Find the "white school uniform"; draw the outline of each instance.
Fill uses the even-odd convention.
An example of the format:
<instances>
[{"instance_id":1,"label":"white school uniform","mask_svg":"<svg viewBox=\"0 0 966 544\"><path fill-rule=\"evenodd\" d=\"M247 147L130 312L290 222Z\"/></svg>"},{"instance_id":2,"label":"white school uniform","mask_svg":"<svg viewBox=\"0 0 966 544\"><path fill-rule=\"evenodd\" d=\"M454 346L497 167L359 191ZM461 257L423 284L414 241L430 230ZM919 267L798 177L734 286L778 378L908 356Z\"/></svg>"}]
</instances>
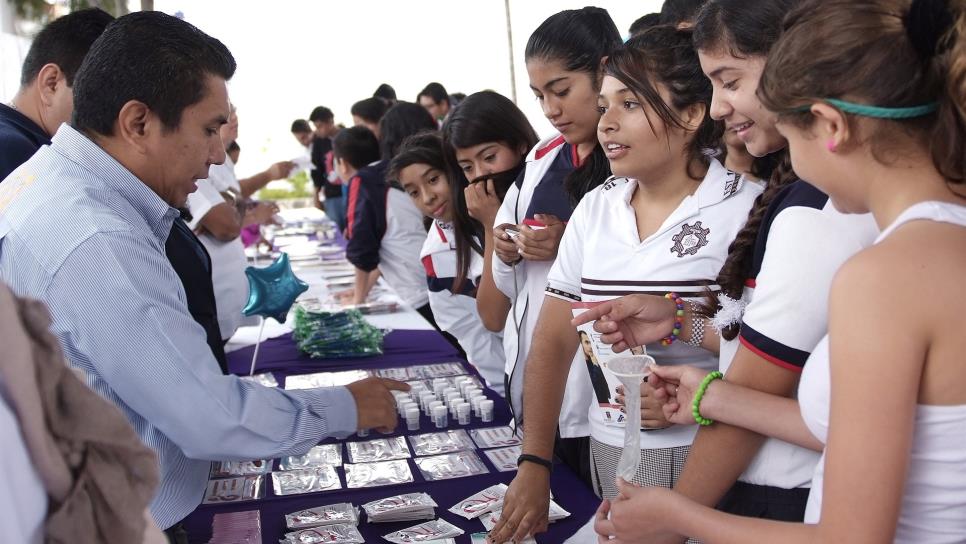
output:
<instances>
[{"instance_id":1,"label":"white school uniform","mask_svg":"<svg viewBox=\"0 0 966 544\"><path fill-rule=\"evenodd\" d=\"M636 215L630 201L638 188L637 181L624 178L613 178L585 196L575 210L561 243L556 261L549 275L546 290L547 294L572 303L600 302L635 293L662 295L673 291L686 298L700 298L707 288L718 290L715 279L728 253L728 247L742 227L749 211L761 189L712 160L706 176L693 195L687 196L656 231L642 242L638 235ZM610 446L623 447L623 420L614 417L615 387L619 382L606 368L602 368L611 398L606 404L595 400L587 403L592 438ZM647 346L648 354L662 365L687 364L709 369L717 367L717 358L707 351L676 341L667 347L656 344ZM641 449L669 448L690 445L698 427L678 425L662 430L652 430L641 434ZM587 364L573 365L588 375Z\"/></svg>"},{"instance_id":2,"label":"white school uniform","mask_svg":"<svg viewBox=\"0 0 966 544\"><path fill-rule=\"evenodd\" d=\"M438 326L455 337L467 355L468 360L480 373L492 389L502 395L504 390L503 376L505 363L502 334L490 332L483 326L476 304L476 291L483 271L484 261L482 256L474 250L470 251L471 262L461 289L455 289L454 281L457 269L456 239L452 224L435 221L427 234L420 256L425 269L429 291L429 303Z\"/></svg>"},{"instance_id":3,"label":"white school uniform","mask_svg":"<svg viewBox=\"0 0 966 544\"><path fill-rule=\"evenodd\" d=\"M504 331L505 369L509 386L506 397L517 417L522 414L524 370L537 320L544 300L547 277L553 262L522 260L512 266L507 265L498 258L493 258L492 265L495 285L511 300L511 308ZM522 183L510 185L493 226L507 223L516 225L524 222L534 193L560 152L565 147L562 135L555 135L539 142L527 156ZM589 436L586 407L593 395L587 373L577 364L573 364L568 376L558 423L561 438L574 438ZM575 357L574 362L583 361Z\"/></svg>"},{"instance_id":4,"label":"white school uniform","mask_svg":"<svg viewBox=\"0 0 966 544\"><path fill-rule=\"evenodd\" d=\"M878 232L871 214L851 215L838 212L825 194L804 181L798 181L783 189L772 202L764 217L757 237L752 264L742 298L748 303L742 322L740 335L732 341L721 340L720 369L726 373L740 344L770 362L795 373L801 372L809 354L827 330L829 292L834 274L849 257L871 244ZM789 489L809 486L819 453L770 437L765 442L739 480L751 484Z\"/></svg>"}]
</instances>

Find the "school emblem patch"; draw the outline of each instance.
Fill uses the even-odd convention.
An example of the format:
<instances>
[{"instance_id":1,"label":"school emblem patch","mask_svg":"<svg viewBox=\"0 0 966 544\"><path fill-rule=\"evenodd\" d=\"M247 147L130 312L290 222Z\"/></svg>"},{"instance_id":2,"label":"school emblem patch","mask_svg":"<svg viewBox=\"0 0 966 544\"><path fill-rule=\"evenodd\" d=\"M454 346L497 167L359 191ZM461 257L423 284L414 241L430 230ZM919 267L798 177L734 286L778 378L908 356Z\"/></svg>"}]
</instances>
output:
<instances>
[{"instance_id":1,"label":"school emblem patch","mask_svg":"<svg viewBox=\"0 0 966 544\"><path fill-rule=\"evenodd\" d=\"M680 232L672 237L674 244L670 250L680 258L686 255L692 255L696 254L698 250L708 244L708 236L710 233L710 228L702 228L702 221L698 221L692 225L684 224Z\"/></svg>"}]
</instances>

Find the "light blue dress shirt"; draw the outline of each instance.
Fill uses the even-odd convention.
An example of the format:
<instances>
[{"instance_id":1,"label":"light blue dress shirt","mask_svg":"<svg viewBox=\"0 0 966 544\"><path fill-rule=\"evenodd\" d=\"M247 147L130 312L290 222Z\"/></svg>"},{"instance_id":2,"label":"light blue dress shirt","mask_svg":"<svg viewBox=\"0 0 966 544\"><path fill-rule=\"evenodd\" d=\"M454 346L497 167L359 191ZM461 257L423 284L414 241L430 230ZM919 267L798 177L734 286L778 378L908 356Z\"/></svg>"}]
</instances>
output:
<instances>
[{"instance_id":1,"label":"light blue dress shirt","mask_svg":"<svg viewBox=\"0 0 966 544\"><path fill-rule=\"evenodd\" d=\"M63 124L55 135L51 146L45 146L0 184L0 278L18 295L40 299L48 305L53 318L53 328L70 363L86 372L88 385L122 409L143 441L158 453L162 481L150 508L159 526L166 529L184 518L202 502L211 460L267 458L302 454L327 436L345 437L356 430L357 413L353 397L345 387L285 392L222 375L206 341L205 332L190 316L182 284L166 258L164 246L178 212L86 136Z\"/></svg>"}]
</instances>

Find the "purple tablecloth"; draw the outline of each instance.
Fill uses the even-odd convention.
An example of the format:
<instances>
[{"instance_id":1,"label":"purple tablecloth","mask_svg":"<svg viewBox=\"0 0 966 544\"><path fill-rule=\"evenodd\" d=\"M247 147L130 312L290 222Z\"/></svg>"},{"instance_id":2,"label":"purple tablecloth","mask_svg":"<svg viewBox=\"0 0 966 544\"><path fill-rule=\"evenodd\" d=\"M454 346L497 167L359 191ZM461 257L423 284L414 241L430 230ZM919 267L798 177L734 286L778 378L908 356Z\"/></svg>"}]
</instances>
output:
<instances>
[{"instance_id":1,"label":"purple tablecloth","mask_svg":"<svg viewBox=\"0 0 966 544\"><path fill-rule=\"evenodd\" d=\"M266 478L266 496L263 500L226 505L202 505L184 521L191 543L205 543L210 538L212 517L217 513L258 509L261 513L263 544L276 543L285 533L284 515L306 508L342 502L350 502L357 506L369 501L402 493L425 491L438 503L437 516L450 522L464 530L465 534L455 539L459 543L469 543L471 534L485 531L480 520L467 520L448 511L451 506L474 493L496 483L509 483L516 472L497 472L480 449L476 452L491 471L483 475L439 481L425 481L413 461L408 461L415 481L408 484L362 489L343 489L311 494L275 497L272 490L270 478ZM288 336L264 342L259 355L259 368L272 370L281 383L285 376L311 372L387 368L425 363L460 360L453 349L436 331L397 330L386 336L385 355L360 359L312 360L301 355ZM579 529L593 514L599 502L588 487L565 466L557 464L552 477L552 489L556 502L571 513L570 517L552 524L548 532L536 538L542 544L559 544ZM420 522L405 522L373 524L363 519L358 528L368 543L383 542L382 536ZM511 421L508 405L491 390L486 390L486 396L497 401L494 422L485 424L475 417L470 425L460 426L451 421L449 429L467 429L504 425ZM234 372L247 372L252 347L228 354L229 368ZM437 431L426 416L421 416L420 431L407 432L404 424L389 436L416 434ZM348 440L366 440L383 436L375 432L367 438L352 437ZM337 470L344 487L345 470L340 466ZM343 459L347 462L346 452L343 447ZM338 443L334 439L322 443ZM476 372L467 364L469 371Z\"/></svg>"},{"instance_id":2,"label":"purple tablecloth","mask_svg":"<svg viewBox=\"0 0 966 544\"><path fill-rule=\"evenodd\" d=\"M289 334L262 342L256 366L256 373L272 371L282 384L281 377L288 375L359 368L384 368L432 362L456 361L461 359L454 347L450 344L435 330L393 330L385 336L383 354L378 356L340 359L312 359L300 352ZM245 375L249 372L254 345L227 354L228 366L232 373Z\"/></svg>"}]
</instances>

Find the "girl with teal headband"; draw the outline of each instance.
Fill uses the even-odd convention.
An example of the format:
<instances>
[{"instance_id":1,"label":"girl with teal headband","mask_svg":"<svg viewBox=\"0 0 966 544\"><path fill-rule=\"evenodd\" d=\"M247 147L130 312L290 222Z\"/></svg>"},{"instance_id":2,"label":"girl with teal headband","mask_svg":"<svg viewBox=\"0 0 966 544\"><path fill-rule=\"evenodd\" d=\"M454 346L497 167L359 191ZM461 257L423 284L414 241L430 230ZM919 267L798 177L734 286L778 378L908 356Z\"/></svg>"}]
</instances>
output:
<instances>
[{"instance_id":1,"label":"girl with teal headband","mask_svg":"<svg viewBox=\"0 0 966 544\"><path fill-rule=\"evenodd\" d=\"M966 7L962 2L879 0L825 0L820 6L796 10L786 21L786 31L770 54L758 90L765 107L779 113L778 131L788 140L795 171L829 194L836 208L847 213L871 213L882 232L871 247L858 253L838 270L829 299L829 332L812 351L798 390L798 402L762 396L725 380L713 380L697 403L691 402L692 378L661 372L665 390L674 400L666 408L672 420L692 416L692 410L718 422L727 421L811 447L824 447L823 459L816 468L804 524L765 522L719 513L666 490L623 487L623 497L598 516L597 531L627 543L669 533L691 535L705 542L882 542L921 543L962 542L966 526L966 390L960 386L966 378L962 355L966 348L961 314L966 298L960 279L966 276ZM859 59L843 51L862 52Z\"/></svg>"}]
</instances>

